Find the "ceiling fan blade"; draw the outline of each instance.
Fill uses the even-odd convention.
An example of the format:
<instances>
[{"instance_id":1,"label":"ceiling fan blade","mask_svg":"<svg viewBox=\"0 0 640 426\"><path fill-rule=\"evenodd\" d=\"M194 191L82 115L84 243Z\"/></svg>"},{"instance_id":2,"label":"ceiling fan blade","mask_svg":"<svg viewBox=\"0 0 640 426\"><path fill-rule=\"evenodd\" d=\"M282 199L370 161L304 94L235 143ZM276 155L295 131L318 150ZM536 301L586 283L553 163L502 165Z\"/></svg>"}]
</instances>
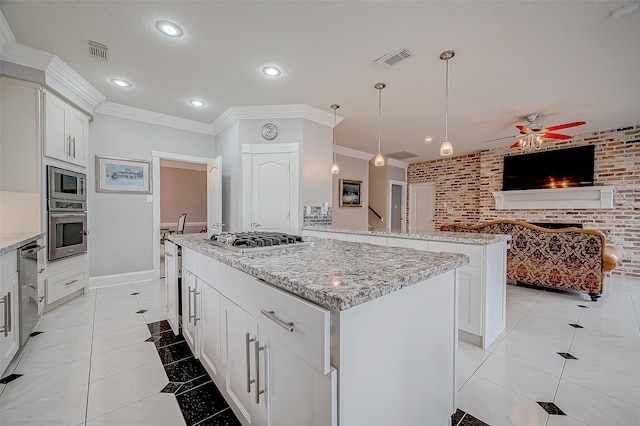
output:
<instances>
[{"instance_id":1,"label":"ceiling fan blade","mask_svg":"<svg viewBox=\"0 0 640 426\"><path fill-rule=\"evenodd\" d=\"M546 138L554 139L558 139L567 140L572 138L571 136L562 134L552 133L545 133L543 137Z\"/></svg>"},{"instance_id":2,"label":"ceiling fan blade","mask_svg":"<svg viewBox=\"0 0 640 426\"><path fill-rule=\"evenodd\" d=\"M578 121L580 122L575 122L558 125L549 127L545 130L552 131L559 130L572 127L580 126L586 124L586 122L582 121Z\"/></svg>"},{"instance_id":3,"label":"ceiling fan blade","mask_svg":"<svg viewBox=\"0 0 640 426\"><path fill-rule=\"evenodd\" d=\"M480 143L486 143L500 140L507 139L519 136L520 135L511 135L513 136L509 136L497 138L489 140L486 140Z\"/></svg>"},{"instance_id":4,"label":"ceiling fan blade","mask_svg":"<svg viewBox=\"0 0 640 426\"><path fill-rule=\"evenodd\" d=\"M510 146L510 148L515 148L519 146L520 146L520 145L522 141L522 139L520 139L515 142L515 143Z\"/></svg>"},{"instance_id":5,"label":"ceiling fan blade","mask_svg":"<svg viewBox=\"0 0 640 426\"><path fill-rule=\"evenodd\" d=\"M526 133L531 132L531 129L529 127L521 125L516 125L515 127L519 129L522 132Z\"/></svg>"}]
</instances>

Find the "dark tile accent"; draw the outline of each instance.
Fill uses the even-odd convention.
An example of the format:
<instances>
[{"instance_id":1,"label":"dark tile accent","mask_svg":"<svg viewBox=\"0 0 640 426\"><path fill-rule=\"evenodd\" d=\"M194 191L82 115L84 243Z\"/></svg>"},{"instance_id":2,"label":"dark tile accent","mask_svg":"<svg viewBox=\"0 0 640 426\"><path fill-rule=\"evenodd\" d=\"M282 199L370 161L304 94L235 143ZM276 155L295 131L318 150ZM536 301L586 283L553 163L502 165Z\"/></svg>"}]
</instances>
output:
<instances>
[{"instance_id":1,"label":"dark tile accent","mask_svg":"<svg viewBox=\"0 0 640 426\"><path fill-rule=\"evenodd\" d=\"M156 347L162 363L164 365L170 364L188 358L194 358L189 348L185 342L181 342L179 343L162 347ZM181 382L186 380L180 380Z\"/></svg>"},{"instance_id":2,"label":"dark tile accent","mask_svg":"<svg viewBox=\"0 0 640 426\"><path fill-rule=\"evenodd\" d=\"M7 384L17 379L23 375L21 374L10 374L10 375L3 377L5 378L0 379L0 384Z\"/></svg>"},{"instance_id":3,"label":"dark tile accent","mask_svg":"<svg viewBox=\"0 0 640 426\"><path fill-rule=\"evenodd\" d=\"M463 411L459 409L457 409L455 413L451 416L452 420L452 426L457 426L466 413Z\"/></svg>"},{"instance_id":4,"label":"dark tile accent","mask_svg":"<svg viewBox=\"0 0 640 426\"><path fill-rule=\"evenodd\" d=\"M572 324L568 324L571 326L575 328L584 328L584 327L578 324L570 323Z\"/></svg>"},{"instance_id":5,"label":"dark tile accent","mask_svg":"<svg viewBox=\"0 0 640 426\"><path fill-rule=\"evenodd\" d=\"M466 413L458 425L461 426L489 426L488 424L467 413Z\"/></svg>"},{"instance_id":6,"label":"dark tile accent","mask_svg":"<svg viewBox=\"0 0 640 426\"><path fill-rule=\"evenodd\" d=\"M152 336L159 338L155 342L156 347L160 348L166 346L185 341L183 335L174 335L172 331L168 331L162 333L158 335Z\"/></svg>"},{"instance_id":7,"label":"dark tile accent","mask_svg":"<svg viewBox=\"0 0 640 426\"><path fill-rule=\"evenodd\" d=\"M35 332L30 333L29 337L33 337L41 334L44 332L37 331Z\"/></svg>"},{"instance_id":8,"label":"dark tile accent","mask_svg":"<svg viewBox=\"0 0 640 426\"><path fill-rule=\"evenodd\" d=\"M138 292L134 292L134 293L129 294L131 295L137 295L141 293Z\"/></svg>"},{"instance_id":9,"label":"dark tile accent","mask_svg":"<svg viewBox=\"0 0 640 426\"><path fill-rule=\"evenodd\" d=\"M221 412L197 424L197 426L241 426L241 424L229 407Z\"/></svg>"},{"instance_id":10,"label":"dark tile accent","mask_svg":"<svg viewBox=\"0 0 640 426\"><path fill-rule=\"evenodd\" d=\"M148 311L149 310L143 310L145 309L141 310L140 310L135 313L139 314L142 314Z\"/></svg>"},{"instance_id":11,"label":"dark tile accent","mask_svg":"<svg viewBox=\"0 0 640 426\"><path fill-rule=\"evenodd\" d=\"M182 411L186 424L190 426L209 418L229 407L221 394L214 384L210 383L193 389L189 391L175 396ZM207 423L211 425L216 423Z\"/></svg>"},{"instance_id":12,"label":"dark tile accent","mask_svg":"<svg viewBox=\"0 0 640 426\"><path fill-rule=\"evenodd\" d=\"M165 320L161 321L147 324L148 327L151 334L153 335L162 333L162 332L171 330L169 323Z\"/></svg>"},{"instance_id":13,"label":"dark tile accent","mask_svg":"<svg viewBox=\"0 0 640 426\"><path fill-rule=\"evenodd\" d=\"M588 308L588 306L584 305L577 305L578 307L583 308Z\"/></svg>"},{"instance_id":14,"label":"dark tile accent","mask_svg":"<svg viewBox=\"0 0 640 426\"><path fill-rule=\"evenodd\" d=\"M553 415L566 415L563 411L552 402L541 402L537 402L548 414Z\"/></svg>"},{"instance_id":15,"label":"dark tile accent","mask_svg":"<svg viewBox=\"0 0 640 426\"><path fill-rule=\"evenodd\" d=\"M566 359L571 359L575 360L578 359L569 353L558 352L559 355Z\"/></svg>"},{"instance_id":16,"label":"dark tile accent","mask_svg":"<svg viewBox=\"0 0 640 426\"><path fill-rule=\"evenodd\" d=\"M176 393L176 391L180 388L181 384L179 383L170 382L159 392L166 393Z\"/></svg>"},{"instance_id":17,"label":"dark tile accent","mask_svg":"<svg viewBox=\"0 0 640 426\"><path fill-rule=\"evenodd\" d=\"M145 340L145 342L151 342L155 343L156 341L160 340L160 337L158 336L151 336L151 337Z\"/></svg>"},{"instance_id":18,"label":"dark tile accent","mask_svg":"<svg viewBox=\"0 0 640 426\"><path fill-rule=\"evenodd\" d=\"M176 395L184 393L189 391L199 386L209 383L213 383L211 379L208 374L204 375L187 382L181 384L180 388L175 391Z\"/></svg>"},{"instance_id":19,"label":"dark tile accent","mask_svg":"<svg viewBox=\"0 0 640 426\"><path fill-rule=\"evenodd\" d=\"M624 131L633 130L633 126L627 126L629 127L625 127L617 128L616 131Z\"/></svg>"},{"instance_id":20,"label":"dark tile accent","mask_svg":"<svg viewBox=\"0 0 640 426\"><path fill-rule=\"evenodd\" d=\"M199 361L192 357L190 357L174 363L166 365L164 365L165 371L169 380L173 382L188 382L207 374L207 372Z\"/></svg>"}]
</instances>

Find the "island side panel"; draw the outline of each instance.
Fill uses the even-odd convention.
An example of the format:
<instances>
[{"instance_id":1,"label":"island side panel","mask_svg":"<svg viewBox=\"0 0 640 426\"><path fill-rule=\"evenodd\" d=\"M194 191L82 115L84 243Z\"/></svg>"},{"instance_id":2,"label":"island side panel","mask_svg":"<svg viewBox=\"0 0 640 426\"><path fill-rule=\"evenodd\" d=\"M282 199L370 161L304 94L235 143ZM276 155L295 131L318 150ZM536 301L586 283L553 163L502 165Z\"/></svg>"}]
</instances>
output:
<instances>
[{"instance_id":1,"label":"island side panel","mask_svg":"<svg viewBox=\"0 0 640 426\"><path fill-rule=\"evenodd\" d=\"M405 426L448 425L455 408L455 362L457 337L455 269L430 279L339 313L340 319L331 325L339 327L339 357L332 357L332 364L338 368L339 422L340 426L366 425L371 426L396 424Z\"/></svg>"},{"instance_id":2,"label":"island side panel","mask_svg":"<svg viewBox=\"0 0 640 426\"><path fill-rule=\"evenodd\" d=\"M503 242L499 244L490 245L486 247L486 263L485 270L486 276L483 278L486 280L484 297L485 315L482 349L487 349L505 329L506 323L506 267L507 243Z\"/></svg>"}]
</instances>

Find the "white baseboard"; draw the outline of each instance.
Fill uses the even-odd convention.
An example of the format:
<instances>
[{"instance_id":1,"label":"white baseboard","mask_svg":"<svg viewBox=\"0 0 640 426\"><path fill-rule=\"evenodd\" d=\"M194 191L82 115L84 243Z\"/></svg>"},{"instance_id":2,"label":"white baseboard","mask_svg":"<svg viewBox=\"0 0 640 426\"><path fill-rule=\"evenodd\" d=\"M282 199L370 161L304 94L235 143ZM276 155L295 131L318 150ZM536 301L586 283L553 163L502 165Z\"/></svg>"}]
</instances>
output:
<instances>
[{"instance_id":1,"label":"white baseboard","mask_svg":"<svg viewBox=\"0 0 640 426\"><path fill-rule=\"evenodd\" d=\"M142 271L127 273L108 275L96 277L90 277L89 284L90 289L120 285L135 282L152 281L154 276L152 269L146 271Z\"/></svg>"}]
</instances>

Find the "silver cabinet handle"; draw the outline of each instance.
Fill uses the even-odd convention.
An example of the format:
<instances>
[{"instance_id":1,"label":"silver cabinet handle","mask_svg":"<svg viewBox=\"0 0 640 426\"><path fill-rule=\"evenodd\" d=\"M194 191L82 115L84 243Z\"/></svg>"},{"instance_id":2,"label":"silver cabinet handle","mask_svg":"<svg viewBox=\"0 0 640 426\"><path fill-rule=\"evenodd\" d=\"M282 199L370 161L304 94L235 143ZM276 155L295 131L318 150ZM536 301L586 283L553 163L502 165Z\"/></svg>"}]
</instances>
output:
<instances>
[{"instance_id":1,"label":"silver cabinet handle","mask_svg":"<svg viewBox=\"0 0 640 426\"><path fill-rule=\"evenodd\" d=\"M196 317L193 314L192 316L191 299L191 294L196 292L190 288L188 288L188 322L190 323L192 318Z\"/></svg>"},{"instance_id":2,"label":"silver cabinet handle","mask_svg":"<svg viewBox=\"0 0 640 426\"><path fill-rule=\"evenodd\" d=\"M267 317L286 330L290 332L294 332L294 323L292 322L287 322L281 319L276 316L274 311L268 311L264 309L261 309L260 312Z\"/></svg>"},{"instance_id":3,"label":"silver cabinet handle","mask_svg":"<svg viewBox=\"0 0 640 426\"><path fill-rule=\"evenodd\" d=\"M67 286L77 282L78 280L76 279L74 280L73 280L69 282L68 282L64 285Z\"/></svg>"},{"instance_id":4,"label":"silver cabinet handle","mask_svg":"<svg viewBox=\"0 0 640 426\"><path fill-rule=\"evenodd\" d=\"M0 304L4 304L4 311L3 326L1 330L0 331L2 331L4 335L4 337L7 337L9 332L10 304L10 292L9 292L0 300Z\"/></svg>"},{"instance_id":5,"label":"silver cabinet handle","mask_svg":"<svg viewBox=\"0 0 640 426\"><path fill-rule=\"evenodd\" d=\"M71 137L70 135L66 138L67 144L65 155L70 156L71 156Z\"/></svg>"},{"instance_id":6,"label":"silver cabinet handle","mask_svg":"<svg viewBox=\"0 0 640 426\"><path fill-rule=\"evenodd\" d=\"M197 304L196 298L199 297L200 294L201 293L194 290L194 309L193 307L194 313L194 325L196 325L196 324L199 319L198 317Z\"/></svg>"},{"instance_id":7,"label":"silver cabinet handle","mask_svg":"<svg viewBox=\"0 0 640 426\"><path fill-rule=\"evenodd\" d=\"M256 380L256 393L255 402L258 406L260 402L260 395L266 391L264 389L260 389L260 351L265 350L265 346L260 346L258 339L255 342L255 358Z\"/></svg>"},{"instance_id":8,"label":"silver cabinet handle","mask_svg":"<svg viewBox=\"0 0 640 426\"><path fill-rule=\"evenodd\" d=\"M7 292L7 312L8 310L7 319L8 319L7 324L8 329L7 333L12 331L12 309L11 296L11 292Z\"/></svg>"},{"instance_id":9,"label":"silver cabinet handle","mask_svg":"<svg viewBox=\"0 0 640 426\"><path fill-rule=\"evenodd\" d=\"M254 338L250 338L250 334L246 332L245 338L246 346L245 350L246 356L246 366L247 388L247 393L251 393L251 386L255 381L256 380L250 378L250 343L255 341L255 339Z\"/></svg>"},{"instance_id":10,"label":"silver cabinet handle","mask_svg":"<svg viewBox=\"0 0 640 426\"><path fill-rule=\"evenodd\" d=\"M72 138L73 144L73 158L76 158L76 138L74 137Z\"/></svg>"}]
</instances>

